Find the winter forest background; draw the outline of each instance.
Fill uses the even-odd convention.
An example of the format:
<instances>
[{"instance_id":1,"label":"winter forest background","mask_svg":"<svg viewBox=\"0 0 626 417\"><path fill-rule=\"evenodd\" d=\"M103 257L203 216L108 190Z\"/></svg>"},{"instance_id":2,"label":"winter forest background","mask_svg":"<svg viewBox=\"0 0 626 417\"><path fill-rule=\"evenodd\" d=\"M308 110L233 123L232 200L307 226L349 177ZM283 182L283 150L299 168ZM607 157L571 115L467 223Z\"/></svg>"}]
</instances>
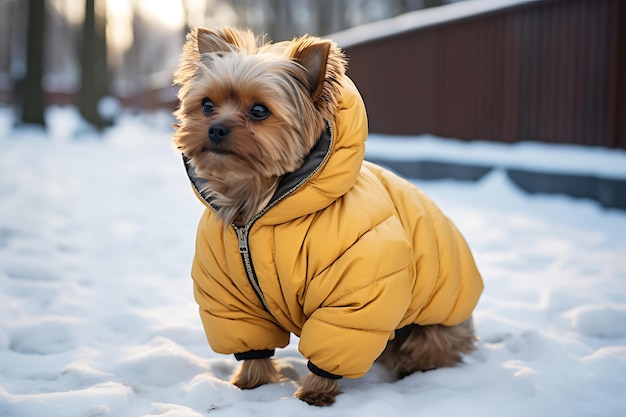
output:
<instances>
[{"instance_id":1,"label":"winter forest background","mask_svg":"<svg viewBox=\"0 0 626 417\"><path fill-rule=\"evenodd\" d=\"M0 105L13 106L22 122L45 125L44 111L47 104L77 104L84 119L100 129L112 123L121 105L136 109L175 106L175 93L171 85L171 75L176 66L186 32L192 27L230 25L245 26L267 34L270 39L277 41L308 33L322 36L357 25L394 16L413 10L453 2L448 0L147 0L0 0Z\"/></svg>"}]
</instances>

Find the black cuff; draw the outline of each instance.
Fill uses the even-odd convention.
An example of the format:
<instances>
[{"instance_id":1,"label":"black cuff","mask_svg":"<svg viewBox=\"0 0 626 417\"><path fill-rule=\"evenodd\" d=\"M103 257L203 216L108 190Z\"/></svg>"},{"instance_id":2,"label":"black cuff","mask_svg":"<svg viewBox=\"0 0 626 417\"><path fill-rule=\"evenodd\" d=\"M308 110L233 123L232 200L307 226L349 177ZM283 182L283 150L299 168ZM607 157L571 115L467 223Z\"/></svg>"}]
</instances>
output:
<instances>
[{"instance_id":1,"label":"black cuff","mask_svg":"<svg viewBox=\"0 0 626 417\"><path fill-rule=\"evenodd\" d=\"M315 365L309 360L307 364L308 369L312 372L312 373L325 378L332 379L340 379L343 377L342 376L330 373L320 368L319 368Z\"/></svg>"},{"instance_id":2,"label":"black cuff","mask_svg":"<svg viewBox=\"0 0 626 417\"><path fill-rule=\"evenodd\" d=\"M276 351L273 349L269 350L252 350L247 352L234 354L237 361L253 359L263 359L272 357Z\"/></svg>"},{"instance_id":3,"label":"black cuff","mask_svg":"<svg viewBox=\"0 0 626 417\"><path fill-rule=\"evenodd\" d=\"M408 337L415 328L419 327L420 326L414 323L405 326L399 329L396 329L394 339L397 339L404 338Z\"/></svg>"}]
</instances>

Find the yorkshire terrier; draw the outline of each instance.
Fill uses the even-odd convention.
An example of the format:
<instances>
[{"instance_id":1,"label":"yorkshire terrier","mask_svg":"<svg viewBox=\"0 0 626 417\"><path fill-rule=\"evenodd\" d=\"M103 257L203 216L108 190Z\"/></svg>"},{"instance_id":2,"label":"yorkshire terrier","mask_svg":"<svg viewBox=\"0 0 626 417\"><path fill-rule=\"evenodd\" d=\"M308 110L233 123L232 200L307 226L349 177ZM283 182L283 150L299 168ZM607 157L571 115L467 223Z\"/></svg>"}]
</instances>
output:
<instances>
[{"instance_id":1,"label":"yorkshire terrier","mask_svg":"<svg viewBox=\"0 0 626 417\"><path fill-rule=\"evenodd\" d=\"M363 160L367 128L365 107L356 88L346 74L347 59L335 43L309 35L278 43L267 42L246 29L222 28L213 30L198 28L189 33L174 81L179 87L174 142L197 195L206 206L198 231L192 273L195 294L208 341L216 352L234 355L243 362L232 381L239 389L250 389L282 379L280 372L271 358L275 348L287 346L291 332L299 337L299 350L308 361L309 373L294 396L312 405L331 405L340 392L338 381L341 377L360 377L378 360L400 379L412 373L456 365L474 348L476 339L471 316L484 286L465 240L449 219L415 186L380 167Z\"/></svg>"}]
</instances>

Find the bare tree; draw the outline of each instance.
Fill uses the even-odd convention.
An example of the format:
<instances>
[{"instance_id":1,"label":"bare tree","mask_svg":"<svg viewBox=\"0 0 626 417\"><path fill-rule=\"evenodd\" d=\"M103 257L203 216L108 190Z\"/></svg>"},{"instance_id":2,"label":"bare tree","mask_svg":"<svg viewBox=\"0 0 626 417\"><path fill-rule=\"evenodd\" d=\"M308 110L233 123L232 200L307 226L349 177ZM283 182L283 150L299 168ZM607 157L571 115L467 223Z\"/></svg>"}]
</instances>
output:
<instances>
[{"instance_id":1,"label":"bare tree","mask_svg":"<svg viewBox=\"0 0 626 417\"><path fill-rule=\"evenodd\" d=\"M435 7L440 6L444 4L444 1L442 0L423 0L423 6L424 8Z\"/></svg>"},{"instance_id":2,"label":"bare tree","mask_svg":"<svg viewBox=\"0 0 626 417\"><path fill-rule=\"evenodd\" d=\"M24 81L21 120L24 123L40 125L45 127L45 101L44 92L42 84L44 65L44 38L46 18L45 0L28 0L28 28L27 41L26 74Z\"/></svg>"},{"instance_id":3,"label":"bare tree","mask_svg":"<svg viewBox=\"0 0 626 417\"><path fill-rule=\"evenodd\" d=\"M98 109L101 100L108 95L109 85L109 75L107 63L106 40L105 26L106 24L105 1L98 1L98 11L96 7L96 0L86 0L80 59L81 63L81 83L78 98L79 110L84 119L99 129L103 128L112 121L104 120Z\"/></svg>"},{"instance_id":4,"label":"bare tree","mask_svg":"<svg viewBox=\"0 0 626 417\"><path fill-rule=\"evenodd\" d=\"M181 6L183 10L184 14L184 22L183 37L183 41L185 38L187 33L192 29L190 25L190 14L188 2L190 0L181 0Z\"/></svg>"}]
</instances>

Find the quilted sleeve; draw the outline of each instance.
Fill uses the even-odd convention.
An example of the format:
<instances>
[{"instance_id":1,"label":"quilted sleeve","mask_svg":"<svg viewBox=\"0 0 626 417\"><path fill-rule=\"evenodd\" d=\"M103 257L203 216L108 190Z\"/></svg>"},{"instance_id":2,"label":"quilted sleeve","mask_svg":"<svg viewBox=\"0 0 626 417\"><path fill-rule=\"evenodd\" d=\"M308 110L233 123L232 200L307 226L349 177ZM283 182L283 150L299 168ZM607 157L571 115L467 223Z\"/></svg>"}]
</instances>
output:
<instances>
[{"instance_id":1,"label":"quilted sleeve","mask_svg":"<svg viewBox=\"0 0 626 417\"><path fill-rule=\"evenodd\" d=\"M194 283L194 295L199 307L200 315L209 344L215 352L225 354L235 354L244 359L249 355L255 355L288 345L290 334L274 323L268 313L256 303L249 301L252 296L245 291L249 288L248 282L239 283L229 274L228 265L233 263L226 259L222 241L216 237L217 233L210 233L210 213L205 213L198 229L195 254L191 272ZM210 242L207 236L211 236Z\"/></svg>"}]
</instances>

